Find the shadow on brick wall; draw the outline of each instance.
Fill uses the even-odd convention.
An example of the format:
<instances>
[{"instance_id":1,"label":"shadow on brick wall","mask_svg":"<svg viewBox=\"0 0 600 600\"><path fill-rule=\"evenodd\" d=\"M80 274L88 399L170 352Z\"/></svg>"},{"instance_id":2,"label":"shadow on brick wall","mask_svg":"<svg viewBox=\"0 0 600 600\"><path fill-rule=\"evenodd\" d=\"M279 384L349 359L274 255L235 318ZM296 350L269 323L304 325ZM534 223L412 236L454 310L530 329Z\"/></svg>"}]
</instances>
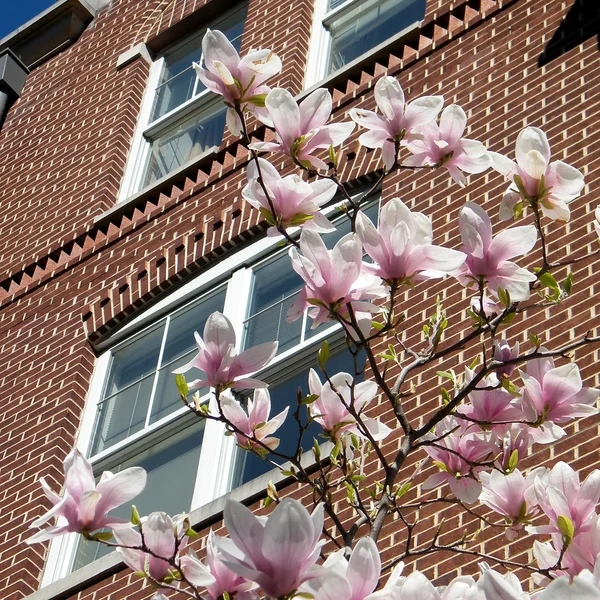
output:
<instances>
[{"instance_id":1,"label":"shadow on brick wall","mask_svg":"<svg viewBox=\"0 0 600 600\"><path fill-rule=\"evenodd\" d=\"M591 38L597 37L598 47L600 51L600 0L576 0L538 59L538 66L541 67L545 65Z\"/></svg>"}]
</instances>

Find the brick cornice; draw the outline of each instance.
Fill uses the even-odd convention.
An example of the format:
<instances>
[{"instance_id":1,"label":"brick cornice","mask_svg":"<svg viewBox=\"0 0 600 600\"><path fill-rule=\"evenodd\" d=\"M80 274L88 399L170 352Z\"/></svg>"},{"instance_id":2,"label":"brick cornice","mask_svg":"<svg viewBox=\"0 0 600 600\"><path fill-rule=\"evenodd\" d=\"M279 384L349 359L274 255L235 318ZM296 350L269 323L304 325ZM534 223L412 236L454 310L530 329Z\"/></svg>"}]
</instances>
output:
<instances>
[{"instance_id":1,"label":"brick cornice","mask_svg":"<svg viewBox=\"0 0 600 600\"><path fill-rule=\"evenodd\" d=\"M52 246L29 263L0 280L0 309L11 303L70 268L181 204L245 164L248 160L248 152L237 140L228 137L217 153L203 158L164 180L158 185L136 196L133 202L124 203L122 210L112 211L108 219L95 221L90 226L74 232L68 238ZM369 91L382 75L396 75L408 66L434 52L443 45L520 0L456 0L443 11L432 15L424 21L417 37L398 41L398 47L390 48L383 59L378 56L367 62L368 67L359 73L354 73L342 82L336 79L330 85L335 107L338 111L344 106ZM257 140L269 139L273 134L263 126L258 126L251 135ZM181 279L200 259L200 264L207 263L197 256L183 267L176 279ZM157 280L155 285L147 292L151 297L174 276L172 274L163 280ZM94 315L92 328L88 327L89 334L105 325ZM236 244L232 239L223 246L222 251ZM248 230L248 236L256 235L257 231ZM241 208L231 208L230 215ZM123 310L128 307L119 302ZM180 240L185 245L190 242Z\"/></svg>"}]
</instances>

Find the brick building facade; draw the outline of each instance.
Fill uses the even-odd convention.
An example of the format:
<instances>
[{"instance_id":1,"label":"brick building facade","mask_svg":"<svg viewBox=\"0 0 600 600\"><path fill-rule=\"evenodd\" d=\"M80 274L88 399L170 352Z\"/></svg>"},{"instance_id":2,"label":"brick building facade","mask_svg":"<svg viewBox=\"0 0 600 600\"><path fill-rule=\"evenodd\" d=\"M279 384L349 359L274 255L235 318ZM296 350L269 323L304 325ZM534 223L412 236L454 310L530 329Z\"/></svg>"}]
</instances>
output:
<instances>
[{"instance_id":1,"label":"brick building facade","mask_svg":"<svg viewBox=\"0 0 600 600\"><path fill-rule=\"evenodd\" d=\"M277 276L277 248L264 237L266 223L241 197L249 153L227 132L221 141L223 114L189 77L189 60L206 26L230 31L242 53L252 48L270 47L283 59L283 72L271 83L301 96L308 84L321 82L332 91L337 122L354 106L374 110L373 85L383 73L399 78L409 98L435 93L461 105L469 115L469 136L511 157L518 131L527 124L545 129L555 156L579 168L586 177L585 195L573 203L569 225L549 228L550 249L580 256L596 250L591 225L593 208L599 203L600 106L595 87L600 84L600 13L592 0L427 0L408 2L405 14L393 15L394 30L327 74L315 35L321 20L334 32L340 6L352 17L352 2L309 0L95 0L60 0L52 10L0 42L0 54L8 48L12 62L29 73L20 94L10 99L0 133L0 327L2 412L0 422L0 598L147 598L151 592L112 554L92 560L71 540L27 547L28 525L44 511L39 476L59 489L64 457L76 442L100 470L139 461L168 469L172 459L198 471L185 493L177 477L167 481L186 498L172 512L189 508L199 531L219 526L224 493L239 484L230 495L260 504L270 474L261 475L251 463L241 464L230 441L221 441L218 430L193 424L172 404L167 374L189 354L192 329L201 330L207 310L224 310L255 344L262 340L261 317L283 304L259 297ZM437 240L455 249L460 245L455 215L466 197L494 212L506 184L494 171L472 177L465 193L440 171L395 174L383 184L382 200L397 196L432 217ZM551 313L528 314L528 325L558 346L596 326L599 263L592 258L575 266L575 295ZM564 459L586 473L600 462L597 418L571 425L568 437L531 460ZM276 388L305 372L319 339L300 329L285 332L286 349L267 377ZM381 170L380 154L358 146L355 131L339 165L343 178L358 188ZM424 312L447 286L438 283L420 292L424 302L408 305L406 339L418 339ZM442 553L419 560L438 579L456 568L455 556ZM577 358L587 385L598 385L597 350L585 350ZM411 414L423 414L439 386L437 379L422 377L422 398L411 407ZM461 287L451 285L443 300L449 311L466 297ZM393 556L395 528L390 526L380 542L385 558ZM504 537L496 534L483 542L501 555L506 552ZM422 514L424 537L438 521L437 514ZM265 127L254 123L253 137L271 139ZM451 511L447 522L467 526ZM464 325L459 314L451 324L458 332ZM526 553L526 547L516 544L512 556ZM379 1L384 15L396 7Z\"/></svg>"}]
</instances>

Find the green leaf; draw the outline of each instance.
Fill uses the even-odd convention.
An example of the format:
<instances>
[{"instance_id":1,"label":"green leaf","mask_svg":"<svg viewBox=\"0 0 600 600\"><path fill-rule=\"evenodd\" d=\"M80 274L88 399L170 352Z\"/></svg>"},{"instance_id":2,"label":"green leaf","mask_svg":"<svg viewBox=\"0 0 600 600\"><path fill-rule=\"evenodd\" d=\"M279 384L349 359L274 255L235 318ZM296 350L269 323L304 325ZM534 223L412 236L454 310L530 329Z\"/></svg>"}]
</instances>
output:
<instances>
[{"instance_id":1,"label":"green leaf","mask_svg":"<svg viewBox=\"0 0 600 600\"><path fill-rule=\"evenodd\" d=\"M200 535L191 528L188 528L185 535L191 538L196 538Z\"/></svg>"},{"instance_id":2,"label":"green leaf","mask_svg":"<svg viewBox=\"0 0 600 600\"><path fill-rule=\"evenodd\" d=\"M321 455L321 451L320 446L317 439L313 437L313 452L317 461L320 461Z\"/></svg>"},{"instance_id":3,"label":"green leaf","mask_svg":"<svg viewBox=\"0 0 600 600\"><path fill-rule=\"evenodd\" d=\"M329 345L327 340L323 340L320 350L318 352L318 365L321 370L324 370L325 365L329 358L330 352Z\"/></svg>"},{"instance_id":4,"label":"green leaf","mask_svg":"<svg viewBox=\"0 0 600 600\"><path fill-rule=\"evenodd\" d=\"M372 327L377 330L380 331L385 327L385 324L377 322L378 321L373 321L372 323Z\"/></svg>"},{"instance_id":5,"label":"green leaf","mask_svg":"<svg viewBox=\"0 0 600 600\"><path fill-rule=\"evenodd\" d=\"M523 182L522 178L518 175L514 175L513 180L517 187L522 197L527 197L527 196Z\"/></svg>"},{"instance_id":6,"label":"green leaf","mask_svg":"<svg viewBox=\"0 0 600 600\"><path fill-rule=\"evenodd\" d=\"M251 97L246 100L256 107L264 108L267 95L266 93L264 94L258 94Z\"/></svg>"},{"instance_id":7,"label":"green leaf","mask_svg":"<svg viewBox=\"0 0 600 600\"><path fill-rule=\"evenodd\" d=\"M312 394L307 396L302 399L301 403L307 405L314 403L319 397L319 396L315 394Z\"/></svg>"},{"instance_id":8,"label":"green leaf","mask_svg":"<svg viewBox=\"0 0 600 600\"><path fill-rule=\"evenodd\" d=\"M563 288L567 295L571 295L572 291L573 279L573 273L569 273L567 277L564 281L562 285Z\"/></svg>"},{"instance_id":9,"label":"green leaf","mask_svg":"<svg viewBox=\"0 0 600 600\"><path fill-rule=\"evenodd\" d=\"M103 541L110 541L113 537L113 533L109 531L105 532L98 532L92 535L91 539L102 542Z\"/></svg>"},{"instance_id":10,"label":"green leaf","mask_svg":"<svg viewBox=\"0 0 600 600\"><path fill-rule=\"evenodd\" d=\"M514 471L518 464L519 458L518 451L516 448L511 454L509 459L508 466L510 473Z\"/></svg>"},{"instance_id":11,"label":"green leaf","mask_svg":"<svg viewBox=\"0 0 600 600\"><path fill-rule=\"evenodd\" d=\"M434 459L433 464L436 466L442 471L446 472L450 472L449 471L446 465L439 461L435 461Z\"/></svg>"},{"instance_id":12,"label":"green leaf","mask_svg":"<svg viewBox=\"0 0 600 600\"><path fill-rule=\"evenodd\" d=\"M562 515L559 515L557 521L559 529L563 535L567 544L570 544L574 536L575 532L574 524L570 518Z\"/></svg>"},{"instance_id":13,"label":"green leaf","mask_svg":"<svg viewBox=\"0 0 600 600\"><path fill-rule=\"evenodd\" d=\"M330 145L328 150L329 156L329 160L333 165L333 167L337 169L338 163L335 151L333 145Z\"/></svg>"},{"instance_id":14,"label":"green leaf","mask_svg":"<svg viewBox=\"0 0 600 600\"><path fill-rule=\"evenodd\" d=\"M314 219L314 215L310 214L298 213L292 217L289 223L291 227L295 227L300 226L309 221Z\"/></svg>"},{"instance_id":15,"label":"green leaf","mask_svg":"<svg viewBox=\"0 0 600 600\"><path fill-rule=\"evenodd\" d=\"M142 525L141 519L138 511L135 505L132 505L132 509L131 522L134 526L138 526L138 527Z\"/></svg>"},{"instance_id":16,"label":"green leaf","mask_svg":"<svg viewBox=\"0 0 600 600\"><path fill-rule=\"evenodd\" d=\"M341 446L340 446L339 442L335 444L335 445L331 451L330 456L330 460L335 461L339 455L341 450Z\"/></svg>"},{"instance_id":17,"label":"green leaf","mask_svg":"<svg viewBox=\"0 0 600 600\"><path fill-rule=\"evenodd\" d=\"M268 223L273 226L277 226L277 223L275 218L273 214L270 209L262 207L259 210L259 211L264 220Z\"/></svg>"},{"instance_id":18,"label":"green leaf","mask_svg":"<svg viewBox=\"0 0 600 600\"><path fill-rule=\"evenodd\" d=\"M264 505L265 507L269 507L273 502L273 501L270 497L266 497L264 500Z\"/></svg>"},{"instance_id":19,"label":"green leaf","mask_svg":"<svg viewBox=\"0 0 600 600\"><path fill-rule=\"evenodd\" d=\"M454 373L447 371L441 371L441 370L436 372L437 376L443 378L448 379L452 381L454 381L455 377Z\"/></svg>"},{"instance_id":20,"label":"green leaf","mask_svg":"<svg viewBox=\"0 0 600 600\"><path fill-rule=\"evenodd\" d=\"M186 399L189 393L189 389L184 374L175 374L175 380L178 391L182 399Z\"/></svg>"},{"instance_id":21,"label":"green leaf","mask_svg":"<svg viewBox=\"0 0 600 600\"><path fill-rule=\"evenodd\" d=\"M501 287L498 287L498 297L502 304L506 307L510 306L511 302L510 301L510 295L508 291Z\"/></svg>"},{"instance_id":22,"label":"green leaf","mask_svg":"<svg viewBox=\"0 0 600 600\"><path fill-rule=\"evenodd\" d=\"M404 484L397 490L395 494L396 498L400 498L410 491L412 487L412 482L409 481Z\"/></svg>"},{"instance_id":23,"label":"green leaf","mask_svg":"<svg viewBox=\"0 0 600 600\"><path fill-rule=\"evenodd\" d=\"M514 220L516 220L522 215L524 207L524 203L525 202L521 201L514 206L513 211L513 216Z\"/></svg>"},{"instance_id":24,"label":"green leaf","mask_svg":"<svg viewBox=\"0 0 600 600\"><path fill-rule=\"evenodd\" d=\"M539 275L539 279L542 284L551 289L560 292L559 286L554 277L551 273L547 272L540 276Z\"/></svg>"},{"instance_id":25,"label":"green leaf","mask_svg":"<svg viewBox=\"0 0 600 600\"><path fill-rule=\"evenodd\" d=\"M450 395L447 389L443 387L441 387L440 390L441 395L443 400L445 404L448 404L450 401L451 400Z\"/></svg>"},{"instance_id":26,"label":"green leaf","mask_svg":"<svg viewBox=\"0 0 600 600\"><path fill-rule=\"evenodd\" d=\"M520 396L520 395L514 383L507 378L503 378L501 381L501 386L508 392L512 395L516 397Z\"/></svg>"},{"instance_id":27,"label":"green leaf","mask_svg":"<svg viewBox=\"0 0 600 600\"><path fill-rule=\"evenodd\" d=\"M427 337L428 336L429 336L430 329L428 324L424 324L423 327L423 331Z\"/></svg>"}]
</instances>

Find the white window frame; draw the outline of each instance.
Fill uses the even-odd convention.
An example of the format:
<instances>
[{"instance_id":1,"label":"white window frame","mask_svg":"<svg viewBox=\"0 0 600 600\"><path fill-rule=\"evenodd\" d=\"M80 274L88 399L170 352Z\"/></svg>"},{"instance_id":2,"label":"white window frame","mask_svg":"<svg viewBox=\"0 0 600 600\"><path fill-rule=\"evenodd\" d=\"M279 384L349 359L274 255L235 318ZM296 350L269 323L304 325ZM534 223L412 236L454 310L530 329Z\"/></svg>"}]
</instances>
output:
<instances>
[{"instance_id":1,"label":"white window frame","mask_svg":"<svg viewBox=\"0 0 600 600\"><path fill-rule=\"evenodd\" d=\"M167 315L193 302L224 285L226 290L223 312L230 320L235 330L237 350L241 351L244 340L244 324L248 316L251 299L254 270L271 257L277 258L282 237L265 237L223 260L154 305L143 314L134 319L97 348L101 353L96 362L76 442L76 448L87 457L92 444L98 404L102 399L104 385L110 370L112 352L124 342L152 327ZM191 510L195 510L230 491L237 475L236 460L240 455L236 448L235 436L225 436L225 424L206 419ZM118 462L120 454L133 444L149 437L164 427L177 422L182 422L187 412L193 418L187 407L183 406L174 412L89 458L91 465L101 471ZM259 377L284 381L285 377L277 377L277 373L284 370L295 355L305 357L320 346L323 340L341 333L341 326L336 323L305 340L305 327L307 316L305 311L302 322L301 342L276 356L273 361L258 373ZM79 537L76 533L52 539L41 583L43 587L71 574ZM332 206L323 211L332 218L336 217L337 206ZM202 396L202 402L208 402L211 391ZM289 232L293 235L298 233L296 229Z\"/></svg>"},{"instance_id":2,"label":"white window frame","mask_svg":"<svg viewBox=\"0 0 600 600\"><path fill-rule=\"evenodd\" d=\"M332 77L353 65L360 62L394 37L394 35L345 65L339 70L326 75L331 53L331 35L327 27L341 17L351 12L369 0L346 0L334 9L327 11L328 0L315 0L313 27L311 35L305 81L305 89L312 87L324 80ZM398 31L402 34L414 28L419 23L415 23Z\"/></svg>"},{"instance_id":3,"label":"white window frame","mask_svg":"<svg viewBox=\"0 0 600 600\"><path fill-rule=\"evenodd\" d=\"M206 114L217 105L224 107L221 97L208 90L195 94L199 84L196 80L192 97L169 112L151 122L156 93L165 64L164 55L180 46L185 45L190 38L199 35L197 31L184 39L175 46L170 48L152 63L145 91L143 97L141 107L123 177L117 198L117 202L123 202L146 187L153 187L159 179L146 186L142 186L150 160L152 140L173 129L195 113L199 115ZM202 157L218 151L218 146L212 146L188 162L181 165L164 177L170 176L174 172L196 162ZM219 18L226 19L243 5L241 1Z\"/></svg>"}]
</instances>

